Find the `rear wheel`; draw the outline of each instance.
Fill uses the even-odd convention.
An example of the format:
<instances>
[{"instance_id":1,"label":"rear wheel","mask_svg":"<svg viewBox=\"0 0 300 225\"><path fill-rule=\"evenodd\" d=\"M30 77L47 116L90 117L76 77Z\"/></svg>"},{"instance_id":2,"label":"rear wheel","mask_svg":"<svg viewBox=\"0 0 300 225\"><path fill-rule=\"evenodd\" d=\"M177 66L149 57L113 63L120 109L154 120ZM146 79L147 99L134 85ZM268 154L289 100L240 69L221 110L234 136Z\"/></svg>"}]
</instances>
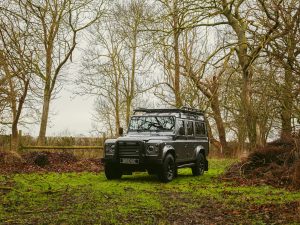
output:
<instances>
[{"instance_id":1,"label":"rear wheel","mask_svg":"<svg viewBox=\"0 0 300 225\"><path fill-rule=\"evenodd\" d=\"M165 158L162 166L160 171L159 172L158 176L161 181L164 182L170 182L175 177L176 173L176 168L174 158L171 154L167 154Z\"/></svg>"},{"instance_id":2,"label":"rear wheel","mask_svg":"<svg viewBox=\"0 0 300 225\"><path fill-rule=\"evenodd\" d=\"M200 176L204 174L205 169L205 165L206 161L204 155L201 153L199 153L197 157L195 166L192 167L192 172L194 176Z\"/></svg>"},{"instance_id":3,"label":"rear wheel","mask_svg":"<svg viewBox=\"0 0 300 225\"><path fill-rule=\"evenodd\" d=\"M105 174L107 179L109 180L116 179L120 179L122 177L122 173L121 169L118 165L112 164L105 164Z\"/></svg>"}]
</instances>

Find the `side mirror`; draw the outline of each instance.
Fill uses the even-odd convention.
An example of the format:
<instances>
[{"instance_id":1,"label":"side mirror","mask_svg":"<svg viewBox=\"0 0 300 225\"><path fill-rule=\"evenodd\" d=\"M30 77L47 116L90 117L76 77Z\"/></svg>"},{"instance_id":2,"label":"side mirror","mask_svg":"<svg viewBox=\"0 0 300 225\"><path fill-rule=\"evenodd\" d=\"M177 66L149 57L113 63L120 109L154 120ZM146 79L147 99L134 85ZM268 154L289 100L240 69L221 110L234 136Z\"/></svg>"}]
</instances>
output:
<instances>
[{"instance_id":1,"label":"side mirror","mask_svg":"<svg viewBox=\"0 0 300 225\"><path fill-rule=\"evenodd\" d=\"M124 129L121 127L120 126L118 132L120 137L121 136L122 136L124 132Z\"/></svg>"},{"instance_id":2,"label":"side mirror","mask_svg":"<svg viewBox=\"0 0 300 225\"><path fill-rule=\"evenodd\" d=\"M178 134L181 135L185 135L185 131L184 127L180 127L179 130Z\"/></svg>"}]
</instances>

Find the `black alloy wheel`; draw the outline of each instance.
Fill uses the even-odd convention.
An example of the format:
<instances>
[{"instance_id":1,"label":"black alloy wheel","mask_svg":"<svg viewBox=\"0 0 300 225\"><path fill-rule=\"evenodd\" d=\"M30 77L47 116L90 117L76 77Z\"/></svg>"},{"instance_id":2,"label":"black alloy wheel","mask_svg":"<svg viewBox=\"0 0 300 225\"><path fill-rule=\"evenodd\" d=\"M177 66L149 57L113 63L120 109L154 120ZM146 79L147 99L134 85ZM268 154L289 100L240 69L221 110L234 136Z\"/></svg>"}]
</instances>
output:
<instances>
[{"instance_id":1,"label":"black alloy wheel","mask_svg":"<svg viewBox=\"0 0 300 225\"><path fill-rule=\"evenodd\" d=\"M167 154L165 158L161 169L158 175L158 176L161 181L166 183L172 181L175 176L176 172L176 168L174 158L171 154Z\"/></svg>"},{"instance_id":2,"label":"black alloy wheel","mask_svg":"<svg viewBox=\"0 0 300 225\"><path fill-rule=\"evenodd\" d=\"M116 179L120 179L122 177L122 173L121 169L118 165L110 164L105 164L105 175L108 180Z\"/></svg>"},{"instance_id":3,"label":"black alloy wheel","mask_svg":"<svg viewBox=\"0 0 300 225\"><path fill-rule=\"evenodd\" d=\"M192 167L192 172L194 176L200 176L204 174L205 168L205 158L203 154L201 153L199 153L197 157L195 166Z\"/></svg>"}]
</instances>

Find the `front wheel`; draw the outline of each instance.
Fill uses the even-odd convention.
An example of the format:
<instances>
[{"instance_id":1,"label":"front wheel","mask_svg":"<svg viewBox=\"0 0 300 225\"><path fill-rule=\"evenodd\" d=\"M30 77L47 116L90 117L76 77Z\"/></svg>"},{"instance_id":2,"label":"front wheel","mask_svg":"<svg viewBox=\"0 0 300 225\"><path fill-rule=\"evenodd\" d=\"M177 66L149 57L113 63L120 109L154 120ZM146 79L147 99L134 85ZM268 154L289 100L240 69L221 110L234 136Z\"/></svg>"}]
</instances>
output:
<instances>
[{"instance_id":1,"label":"front wheel","mask_svg":"<svg viewBox=\"0 0 300 225\"><path fill-rule=\"evenodd\" d=\"M205 168L205 163L206 163L204 155L201 153L199 153L197 157L195 166L192 167L192 172L194 176L200 176L204 174Z\"/></svg>"},{"instance_id":2,"label":"front wheel","mask_svg":"<svg viewBox=\"0 0 300 225\"><path fill-rule=\"evenodd\" d=\"M152 168L148 168L147 171L149 175L155 175L157 172L158 171Z\"/></svg>"},{"instance_id":3,"label":"front wheel","mask_svg":"<svg viewBox=\"0 0 300 225\"><path fill-rule=\"evenodd\" d=\"M176 174L176 169L174 157L170 154L167 154L165 158L162 166L160 171L159 172L158 176L161 181L166 183L172 181Z\"/></svg>"},{"instance_id":4,"label":"front wheel","mask_svg":"<svg viewBox=\"0 0 300 225\"><path fill-rule=\"evenodd\" d=\"M116 179L120 179L122 177L122 173L121 169L118 165L110 164L105 164L105 175L108 180Z\"/></svg>"}]
</instances>

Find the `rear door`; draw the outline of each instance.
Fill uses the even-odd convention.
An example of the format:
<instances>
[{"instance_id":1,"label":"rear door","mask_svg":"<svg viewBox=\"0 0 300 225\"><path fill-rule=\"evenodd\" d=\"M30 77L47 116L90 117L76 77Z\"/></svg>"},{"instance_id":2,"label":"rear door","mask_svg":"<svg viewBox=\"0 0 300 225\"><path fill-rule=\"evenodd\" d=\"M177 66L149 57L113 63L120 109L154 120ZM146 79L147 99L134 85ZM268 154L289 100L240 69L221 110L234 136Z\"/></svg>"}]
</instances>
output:
<instances>
[{"instance_id":1,"label":"rear door","mask_svg":"<svg viewBox=\"0 0 300 225\"><path fill-rule=\"evenodd\" d=\"M205 124L203 121L195 121L195 137L197 145L198 147L199 145L203 146L206 151L208 151L209 145L208 147L209 143L208 141L207 130Z\"/></svg>"},{"instance_id":2,"label":"rear door","mask_svg":"<svg viewBox=\"0 0 300 225\"><path fill-rule=\"evenodd\" d=\"M186 145L187 141L186 132L186 124L185 120L179 119L177 121L177 132L180 132L179 131L180 127L183 127L184 129L184 134L180 134L178 133L177 136L176 140L174 142L174 146L177 158L177 162L182 162L186 160Z\"/></svg>"},{"instance_id":3,"label":"rear door","mask_svg":"<svg viewBox=\"0 0 300 225\"><path fill-rule=\"evenodd\" d=\"M197 145L195 140L195 136L194 121L190 120L188 120L187 123L187 134L186 155L186 160L189 161L192 159L195 151L196 145Z\"/></svg>"}]
</instances>

